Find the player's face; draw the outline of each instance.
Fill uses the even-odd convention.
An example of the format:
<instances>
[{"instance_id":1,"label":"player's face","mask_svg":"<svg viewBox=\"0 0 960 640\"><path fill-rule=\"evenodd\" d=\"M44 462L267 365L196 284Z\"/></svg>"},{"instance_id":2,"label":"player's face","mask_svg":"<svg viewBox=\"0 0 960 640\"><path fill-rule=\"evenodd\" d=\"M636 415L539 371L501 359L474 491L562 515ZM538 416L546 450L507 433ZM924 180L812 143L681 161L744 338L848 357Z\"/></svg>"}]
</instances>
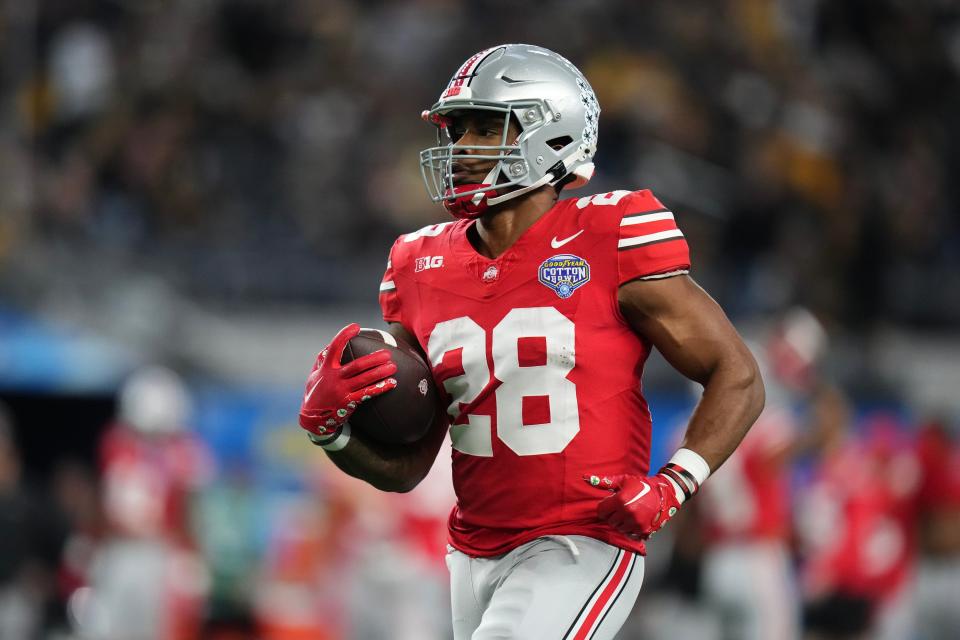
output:
<instances>
[{"instance_id":1,"label":"player's face","mask_svg":"<svg viewBox=\"0 0 960 640\"><path fill-rule=\"evenodd\" d=\"M446 131L450 142L454 147L453 153L467 155L492 155L499 152L492 150L485 151L468 147L485 146L493 147L514 144L520 133L520 127L511 119L504 137L505 116L501 113L480 111L464 111L451 113ZM475 159L460 158L451 163L453 185L470 184L479 184L496 164L497 160L479 158ZM467 147L459 150L455 147Z\"/></svg>"}]
</instances>

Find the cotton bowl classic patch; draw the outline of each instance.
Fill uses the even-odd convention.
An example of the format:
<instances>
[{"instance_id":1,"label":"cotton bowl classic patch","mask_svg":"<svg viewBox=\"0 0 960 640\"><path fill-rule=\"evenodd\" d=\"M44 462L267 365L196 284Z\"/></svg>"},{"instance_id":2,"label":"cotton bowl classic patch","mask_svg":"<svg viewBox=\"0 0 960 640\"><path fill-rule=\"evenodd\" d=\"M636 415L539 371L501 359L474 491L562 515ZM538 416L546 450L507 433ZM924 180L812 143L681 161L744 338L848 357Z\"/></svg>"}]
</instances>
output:
<instances>
[{"instance_id":1,"label":"cotton bowl classic patch","mask_svg":"<svg viewBox=\"0 0 960 640\"><path fill-rule=\"evenodd\" d=\"M540 265L538 272L539 282L551 289L561 298L565 299L570 297L574 291L589 281L590 277L590 266L587 261L577 256L569 254L561 254L549 258Z\"/></svg>"}]
</instances>

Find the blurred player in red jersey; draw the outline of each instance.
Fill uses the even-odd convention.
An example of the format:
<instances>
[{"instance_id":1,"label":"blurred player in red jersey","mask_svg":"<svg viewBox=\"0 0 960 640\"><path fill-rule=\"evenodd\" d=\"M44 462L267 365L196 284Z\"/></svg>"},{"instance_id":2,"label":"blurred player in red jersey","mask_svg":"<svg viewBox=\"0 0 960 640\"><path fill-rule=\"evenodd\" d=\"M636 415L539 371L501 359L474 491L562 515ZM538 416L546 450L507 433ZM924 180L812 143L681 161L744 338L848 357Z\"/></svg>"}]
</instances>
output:
<instances>
[{"instance_id":1,"label":"blurred player in red jersey","mask_svg":"<svg viewBox=\"0 0 960 640\"><path fill-rule=\"evenodd\" d=\"M835 388L819 393L814 409L823 438L811 482L801 493L798 508L798 524L803 564L803 586L807 603L805 618L811 638L872 638L890 640L912 637L910 590L916 558L916 529L920 468L915 452L894 420L881 414L868 420L861 434L851 433L852 420L846 398Z\"/></svg>"},{"instance_id":2,"label":"blurred player in red jersey","mask_svg":"<svg viewBox=\"0 0 960 640\"><path fill-rule=\"evenodd\" d=\"M184 640L197 637L209 578L194 541L191 516L192 496L209 478L212 463L202 443L186 429L190 405L189 395L178 375L163 367L148 367L135 372L123 385L117 422L107 431L101 444L104 508L111 532L109 538L98 551L92 565L90 579L96 599L90 615L94 625L88 631L99 637L144 640Z\"/></svg>"},{"instance_id":3,"label":"blurred player in red jersey","mask_svg":"<svg viewBox=\"0 0 960 640\"><path fill-rule=\"evenodd\" d=\"M590 84L570 62L553 52L530 45L502 45L479 52L462 65L424 119L437 126L438 146L421 152L421 167L430 196L458 219L399 237L393 246L379 293L383 315L395 337L421 349L448 406L425 440L405 447L384 447L349 431L349 414L364 398L392 390L394 367L385 353L372 353L341 367L339 357L358 326L346 326L317 359L300 412L300 423L343 471L388 491L409 491L427 474L448 431L453 442L453 481L458 500L448 519L454 638L611 638L622 625L637 596L643 573L644 539L664 525L735 448L762 409L764 392L754 359L718 305L688 276L690 261L686 242L671 212L648 191L618 191L558 201L560 190L585 185L592 173L600 109ZM655 346L677 370L705 387L680 449L659 472L648 476L651 417L639 385L644 362Z\"/></svg>"},{"instance_id":4,"label":"blurred player in red jersey","mask_svg":"<svg viewBox=\"0 0 960 640\"><path fill-rule=\"evenodd\" d=\"M797 607L796 578L790 553L791 521L790 466L795 456L809 445L798 425L795 404L806 401L818 383L818 367L827 347L827 334L820 322L805 308L793 308L779 320L759 356L767 389L767 406L741 445L709 483L700 502L706 547L703 565L703 592L719 620L723 637L750 640L773 638L788 640L799 636L799 612Z\"/></svg>"},{"instance_id":5,"label":"blurred player in red jersey","mask_svg":"<svg viewBox=\"0 0 960 640\"><path fill-rule=\"evenodd\" d=\"M957 595L960 591L960 443L947 420L930 420L919 431L918 452L922 471L921 494L921 548L923 554L917 577L916 614L919 636L924 640L948 640L956 637L960 626L960 602Z\"/></svg>"}]
</instances>

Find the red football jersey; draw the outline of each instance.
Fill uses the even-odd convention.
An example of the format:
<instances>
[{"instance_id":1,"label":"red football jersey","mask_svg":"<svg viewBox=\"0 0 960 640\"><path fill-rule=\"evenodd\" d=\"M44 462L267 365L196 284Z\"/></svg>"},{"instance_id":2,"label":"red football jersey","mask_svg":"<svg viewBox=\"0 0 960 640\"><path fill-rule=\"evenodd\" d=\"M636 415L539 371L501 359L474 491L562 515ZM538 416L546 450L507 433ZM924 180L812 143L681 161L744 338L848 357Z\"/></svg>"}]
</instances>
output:
<instances>
[{"instance_id":1,"label":"red football jersey","mask_svg":"<svg viewBox=\"0 0 960 640\"><path fill-rule=\"evenodd\" d=\"M908 581L917 553L915 534L917 493L920 487L920 469L915 453L910 447L897 444L889 446L869 434L864 440L853 440L821 461L810 486L805 489L798 507L800 534L805 556L804 577L807 590L812 594L834 591L881 600L895 596Z\"/></svg>"},{"instance_id":2,"label":"red football jersey","mask_svg":"<svg viewBox=\"0 0 960 640\"><path fill-rule=\"evenodd\" d=\"M620 284L639 278L688 270L689 248L672 215L649 191L616 192L560 201L533 224L506 252L491 261L477 252L466 235L472 220L436 224L396 239L379 292L385 321L401 323L418 341L429 358L436 385L446 393L453 450L453 481L458 501L448 520L451 545L472 556L496 556L535 538L552 534L587 535L643 554L644 545L613 530L597 520L597 504L605 493L583 482L584 474L648 473L651 418L639 382L651 345L631 330L618 308L617 291Z\"/></svg>"},{"instance_id":3,"label":"red football jersey","mask_svg":"<svg viewBox=\"0 0 960 640\"><path fill-rule=\"evenodd\" d=\"M712 544L737 544L750 541L771 540L787 541L790 530L790 496L788 460L784 459L784 450L789 447L795 435L795 419L787 407L772 406L766 408L736 450L703 488L701 497L707 535Z\"/></svg>"},{"instance_id":4,"label":"red football jersey","mask_svg":"<svg viewBox=\"0 0 960 640\"><path fill-rule=\"evenodd\" d=\"M211 471L211 461L206 450L198 440L186 432L157 437L146 436L123 424L115 424L105 433L100 446L104 496L104 506L109 523L118 531L128 536L145 537L163 536L190 545L189 496L207 480Z\"/></svg>"},{"instance_id":5,"label":"red football jersey","mask_svg":"<svg viewBox=\"0 0 960 640\"><path fill-rule=\"evenodd\" d=\"M921 503L924 509L930 511L953 511L960 508L960 446L951 439L942 426L932 423L921 428L918 438L917 452L922 468Z\"/></svg>"}]
</instances>

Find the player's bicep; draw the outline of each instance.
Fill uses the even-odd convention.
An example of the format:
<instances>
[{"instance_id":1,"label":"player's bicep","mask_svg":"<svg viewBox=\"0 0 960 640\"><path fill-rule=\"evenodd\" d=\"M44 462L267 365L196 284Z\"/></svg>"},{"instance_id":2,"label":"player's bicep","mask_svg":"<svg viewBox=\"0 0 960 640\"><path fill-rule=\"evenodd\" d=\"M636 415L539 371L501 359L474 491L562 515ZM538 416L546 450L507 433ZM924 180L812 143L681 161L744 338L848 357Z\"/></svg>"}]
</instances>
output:
<instances>
[{"instance_id":1,"label":"player's bicep","mask_svg":"<svg viewBox=\"0 0 960 640\"><path fill-rule=\"evenodd\" d=\"M621 286L617 292L621 311L633 330L647 338L663 355L670 364L685 376L702 384L708 380L718 367L726 363L753 369L757 366L748 349L718 304L687 275L651 280L635 280Z\"/></svg>"}]
</instances>

